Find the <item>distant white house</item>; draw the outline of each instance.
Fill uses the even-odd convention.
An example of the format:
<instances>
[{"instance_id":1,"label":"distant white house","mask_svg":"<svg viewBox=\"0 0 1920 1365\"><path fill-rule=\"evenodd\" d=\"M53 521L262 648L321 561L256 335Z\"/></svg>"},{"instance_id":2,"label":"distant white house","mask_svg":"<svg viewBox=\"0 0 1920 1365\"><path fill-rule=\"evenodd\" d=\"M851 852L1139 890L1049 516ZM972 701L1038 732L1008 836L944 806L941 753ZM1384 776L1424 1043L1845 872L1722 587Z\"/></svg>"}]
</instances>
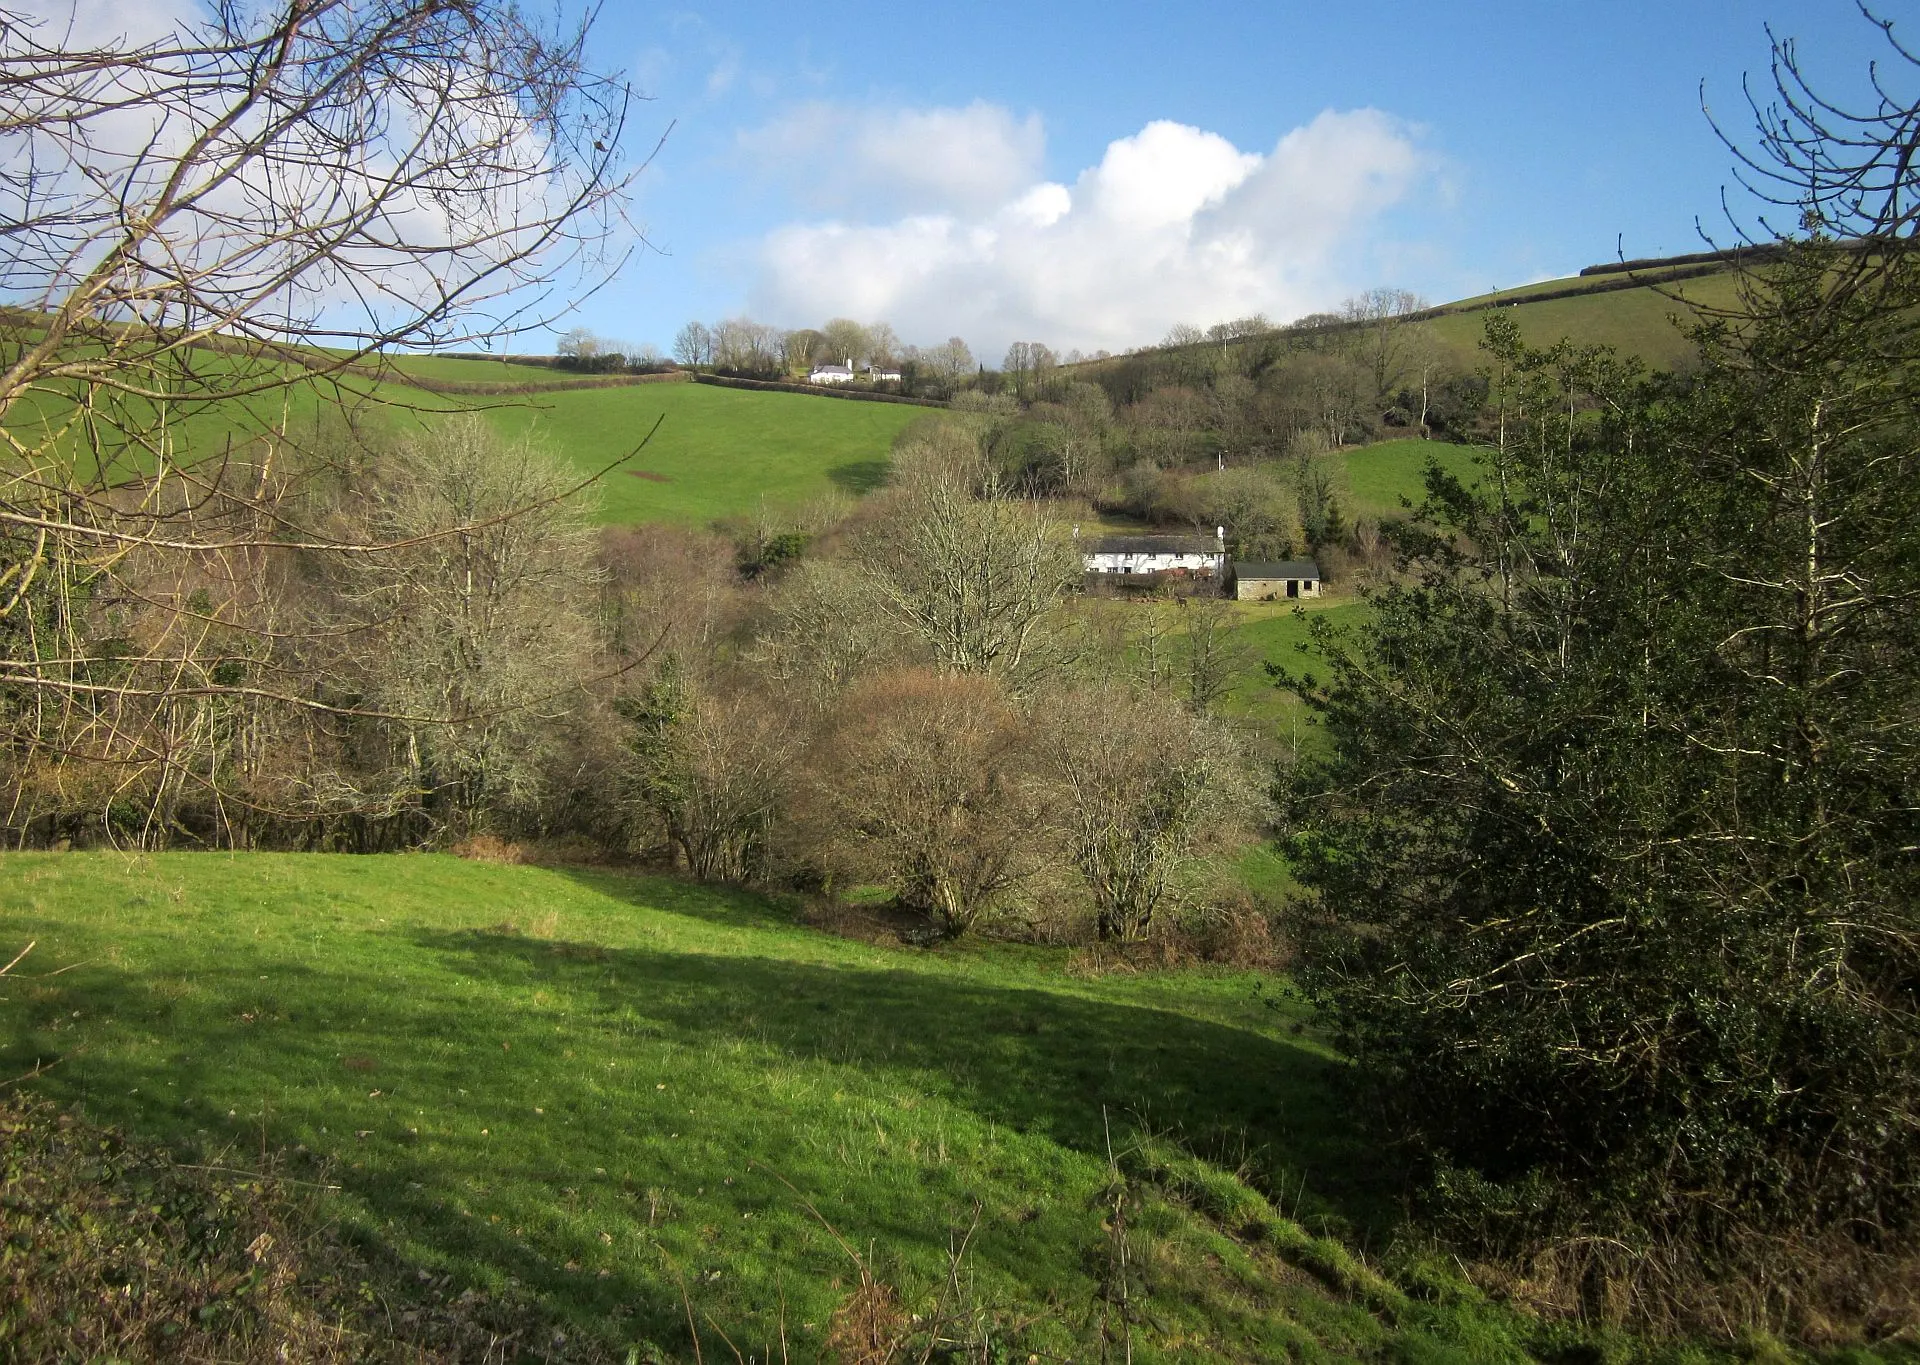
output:
<instances>
[{"instance_id":1,"label":"distant white house","mask_svg":"<svg viewBox=\"0 0 1920 1365\"><path fill-rule=\"evenodd\" d=\"M897 370L876 365L871 365L866 372L867 378L874 382L891 381L896 382L902 380L902 374Z\"/></svg>"},{"instance_id":2,"label":"distant white house","mask_svg":"<svg viewBox=\"0 0 1920 1365\"><path fill-rule=\"evenodd\" d=\"M1081 548L1084 572L1095 575L1125 575L1137 580L1148 576L1207 577L1219 580L1226 568L1224 529L1218 529L1215 538L1157 535L1099 537Z\"/></svg>"},{"instance_id":3,"label":"distant white house","mask_svg":"<svg viewBox=\"0 0 1920 1365\"><path fill-rule=\"evenodd\" d=\"M850 358L845 365L818 365L809 374L809 381L818 384L839 384L852 382L855 377L855 372Z\"/></svg>"}]
</instances>

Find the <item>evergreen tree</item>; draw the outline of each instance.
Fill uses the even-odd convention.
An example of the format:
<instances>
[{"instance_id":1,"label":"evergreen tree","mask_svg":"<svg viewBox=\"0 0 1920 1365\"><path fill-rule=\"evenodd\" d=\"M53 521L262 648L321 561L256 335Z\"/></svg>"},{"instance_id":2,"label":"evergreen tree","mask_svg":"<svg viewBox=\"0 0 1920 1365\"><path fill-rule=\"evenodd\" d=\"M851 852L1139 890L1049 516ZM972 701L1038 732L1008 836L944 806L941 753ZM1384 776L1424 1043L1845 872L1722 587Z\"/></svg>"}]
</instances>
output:
<instances>
[{"instance_id":1,"label":"evergreen tree","mask_svg":"<svg viewBox=\"0 0 1920 1365\"><path fill-rule=\"evenodd\" d=\"M1652 379L1601 349L1528 350L1499 319L1489 325L1494 442L1472 487L1430 468L1426 519L1403 543L1415 581L1381 595L1369 626L1342 636L1322 630L1332 661L1326 680L1296 679L1328 732L1327 754L1290 776L1291 852L1308 893L1304 978L1336 1023L1378 1118L1468 1202L1526 1215L1496 1222L1513 1247L1584 1231L1684 1248L1709 1276L1745 1272L1786 1239L1839 1234L1867 1255L1920 1229L1920 590L1920 367L1909 320L1920 293L1920 264L1903 250L1885 253L1870 285L1836 266L1845 252L1816 236L1748 280L1749 311L1702 330L1703 367L1689 379Z\"/></svg>"}]
</instances>

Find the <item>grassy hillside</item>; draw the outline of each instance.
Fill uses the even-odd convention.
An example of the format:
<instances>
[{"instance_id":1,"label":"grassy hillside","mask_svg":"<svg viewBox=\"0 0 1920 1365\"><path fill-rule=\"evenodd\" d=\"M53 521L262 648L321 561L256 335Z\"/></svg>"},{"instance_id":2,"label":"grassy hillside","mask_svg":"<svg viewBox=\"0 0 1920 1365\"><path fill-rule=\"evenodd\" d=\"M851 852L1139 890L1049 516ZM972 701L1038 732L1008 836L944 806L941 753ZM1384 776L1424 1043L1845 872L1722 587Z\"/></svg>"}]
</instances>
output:
<instances>
[{"instance_id":1,"label":"grassy hillside","mask_svg":"<svg viewBox=\"0 0 1920 1365\"><path fill-rule=\"evenodd\" d=\"M694 524L751 513L762 505L791 506L831 491L859 494L883 481L894 436L927 410L913 406L843 401L793 394L751 392L684 383L639 385L490 397L447 395L355 376L343 387L324 380L300 380L284 390L207 406L184 405L171 416L167 439L171 450L216 455L282 423L308 431L323 415L349 409L362 424L403 433L425 414L460 406L480 408L507 434L529 434L588 473L633 452L658 420L662 422L652 444L602 482L601 517L611 524L664 521ZM458 383L556 383L571 378L549 370L494 362L409 356L395 363L398 370ZM10 412L7 427L28 443L59 435L66 449L78 450L73 403L51 395L33 395ZM124 455L133 467L145 468L150 456L142 449ZM134 426L150 426L147 415L135 413Z\"/></svg>"},{"instance_id":2,"label":"grassy hillside","mask_svg":"<svg viewBox=\"0 0 1920 1365\"><path fill-rule=\"evenodd\" d=\"M393 354L385 362L401 374L431 380L445 380L465 384L551 384L575 377L569 372L543 366L518 364L503 360L482 360L418 354Z\"/></svg>"},{"instance_id":3,"label":"grassy hillside","mask_svg":"<svg viewBox=\"0 0 1920 1365\"><path fill-rule=\"evenodd\" d=\"M1578 279L1554 280L1449 306L1453 310L1423 325L1438 340L1454 365L1470 369L1478 362L1478 345L1488 312L1495 307L1518 324L1523 339L1534 345L1548 345L1566 336L1582 344L1605 344L1641 357L1658 369L1684 364L1692 355L1692 345L1674 319L1684 324L1692 317L1692 304L1724 309L1737 303L1737 278L1730 271L1665 283L1655 281L1642 286L1559 298L1533 299L1530 295L1555 292L1587 282Z\"/></svg>"},{"instance_id":4,"label":"grassy hillside","mask_svg":"<svg viewBox=\"0 0 1920 1365\"><path fill-rule=\"evenodd\" d=\"M599 469L633 450L658 418L665 419L652 445L604 482L601 516L613 525L656 520L694 524L802 502L827 492L862 493L882 481L894 435L924 413L910 406L845 402L795 394L750 392L687 384L653 384L487 398L433 393L396 382L376 385L355 377L344 394L330 383L309 384L208 410L186 411L175 420L170 438L179 450L218 451L282 420L305 424L343 398L377 424L406 426L408 409L434 411L457 405L482 405L505 432L531 432L584 470ZM1535 298L1581 284L1579 280L1545 281L1488 298L1463 300L1424 325L1453 367L1470 370L1480 363L1478 348L1490 304L1514 319L1527 340L1544 345L1562 336L1614 345L1664 367L1683 363L1691 347L1671 319L1686 312L1686 300L1722 307L1734 301L1734 276L1722 274L1565 298ZM1352 491L1360 514L1391 514L1403 495L1418 496L1420 461L1389 442L1352 461ZM395 373L455 384L556 384L573 377L550 369L499 361L409 355L390 358ZM9 416L9 426L23 433L50 430L68 421L72 405L43 396L22 404ZM385 410L365 400L370 395L399 405ZM224 361L211 353L204 363L217 369Z\"/></svg>"},{"instance_id":5,"label":"grassy hillside","mask_svg":"<svg viewBox=\"0 0 1920 1365\"><path fill-rule=\"evenodd\" d=\"M1405 516L1410 505L1417 506L1425 497L1424 474L1428 460L1435 461L1445 471L1466 482L1476 477L1479 469L1474 452L1469 447L1445 442L1408 439L1382 442L1344 452L1350 516L1380 519Z\"/></svg>"},{"instance_id":6,"label":"grassy hillside","mask_svg":"<svg viewBox=\"0 0 1920 1365\"><path fill-rule=\"evenodd\" d=\"M604 520L616 524L653 521L696 523L753 512L764 501L770 506L793 505L831 491L859 495L884 480L892 441L901 429L928 412L915 406L846 401L796 394L746 391L696 384L650 384L631 387L554 392L488 408L491 418L505 433L529 433L585 470L597 469L635 450L658 419L664 419L652 443L605 480L601 495Z\"/></svg>"},{"instance_id":7,"label":"grassy hillside","mask_svg":"<svg viewBox=\"0 0 1920 1365\"><path fill-rule=\"evenodd\" d=\"M1243 620L1236 633L1246 652L1239 680L1221 705L1225 715L1253 725L1283 749L1316 743L1309 712L1292 694L1276 686L1264 667L1268 662L1296 673L1314 671L1321 656L1312 645L1311 622L1322 619L1335 626L1357 625L1368 609L1363 601L1336 598L1314 602L1243 603L1236 607Z\"/></svg>"},{"instance_id":8,"label":"grassy hillside","mask_svg":"<svg viewBox=\"0 0 1920 1365\"><path fill-rule=\"evenodd\" d=\"M688 1350L682 1284L696 1313L757 1354L786 1327L797 1360L811 1359L857 1272L827 1222L920 1312L945 1282L949 1236L975 1225L963 1270L974 1304L1001 1321L1031 1321L1016 1340L1055 1359L1081 1350L1115 1319L1115 1199L1126 1224L1136 1360L1519 1359L1512 1322L1489 1309L1413 1304L1320 1233L1381 1239L1388 1208L1327 1084L1333 1060L1277 983L1234 972L1076 976L1061 953L987 945L935 953L861 945L797 927L761 898L612 873L481 866L443 857L11 855L0 860L0 943L36 941L35 978L12 981L0 1011L8 1076L53 1062L38 1088L101 1119L231 1168L298 1143L341 1185L338 1216L409 1263L486 1290L514 1280L575 1330L621 1344L656 1341L678 1359ZM1284 1218L1231 1171L1287 1198Z\"/></svg>"},{"instance_id":9,"label":"grassy hillside","mask_svg":"<svg viewBox=\"0 0 1920 1365\"><path fill-rule=\"evenodd\" d=\"M1726 309L1738 304L1738 277L1733 271L1694 266L1678 269L1655 266L1628 276L1617 274L1553 279L1443 304L1416 316L1418 329L1432 344L1442 371L1473 373L1484 361L1479 346L1490 313L1512 318L1526 342L1544 347L1567 337L1580 344L1605 344L1642 358L1656 368L1674 368L1690 361L1694 348L1683 332L1697 308ZM1147 347L1124 356L1084 362L1067 369L1086 379L1119 368L1138 368L1188 355L1204 371L1220 358L1220 343L1209 342L1175 347ZM1272 338L1258 337L1226 345L1253 347L1263 353L1272 349ZM1188 383L1175 363L1155 383ZM1308 339L1321 340L1328 334L1315 330Z\"/></svg>"}]
</instances>

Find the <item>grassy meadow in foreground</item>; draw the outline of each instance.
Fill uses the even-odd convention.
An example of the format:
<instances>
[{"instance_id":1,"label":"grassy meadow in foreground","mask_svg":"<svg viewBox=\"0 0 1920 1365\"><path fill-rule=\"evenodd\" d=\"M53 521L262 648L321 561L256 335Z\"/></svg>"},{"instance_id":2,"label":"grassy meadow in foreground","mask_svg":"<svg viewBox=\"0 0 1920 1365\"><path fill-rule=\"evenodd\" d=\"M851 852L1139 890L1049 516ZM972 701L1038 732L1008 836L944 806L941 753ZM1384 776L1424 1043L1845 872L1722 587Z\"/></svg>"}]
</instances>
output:
<instances>
[{"instance_id":1,"label":"grassy meadow in foreground","mask_svg":"<svg viewBox=\"0 0 1920 1365\"><path fill-rule=\"evenodd\" d=\"M0 1061L51 1098L221 1170L242 1171L279 1151L340 1189L329 1204L350 1237L417 1273L532 1302L569 1332L635 1359L692 1359L689 1308L714 1359L723 1333L752 1359L814 1359L859 1276L841 1237L900 1295L901 1313L929 1311L947 1284L1015 1359L1182 1361L1401 1361L1446 1365L1574 1359L1694 1361L1759 1358L1585 1338L1486 1301L1441 1260L1399 1256L1390 1279L1351 1250L1392 1237L1391 1173L1359 1140L1331 1084L1337 1065L1280 979L1218 970L1090 975L1064 952L979 942L935 951L858 944L796 925L779 905L753 895L602 871L483 866L441 856L63 854L0 857L0 941L39 945L0 1003ZM965 1257L950 1283L948 1250L965 1237Z\"/></svg>"},{"instance_id":2,"label":"grassy meadow in foreground","mask_svg":"<svg viewBox=\"0 0 1920 1365\"><path fill-rule=\"evenodd\" d=\"M408 1261L487 1288L513 1278L583 1332L686 1349L681 1289L737 1342L775 1339L783 1301L794 1341L817 1343L855 1270L804 1199L917 1303L943 1279L949 1233L978 1221L966 1265L980 1302L1037 1321L1026 1339L1070 1352L1106 1311L1112 1147L1136 1171L1149 1150L1256 1211L1266 1206L1229 1171L1276 1192L1313 1232L1381 1231L1384 1206L1326 1088L1331 1062L1278 982L1243 973L1072 976L1062 953L984 944L937 952L869 947L798 927L767 900L649 877L468 864L446 857L10 855L0 862L0 942L37 941L33 978L8 983L3 1056L10 1075L55 1060L39 1088L137 1134L234 1163L296 1143L332 1163L343 1218ZM1155 1331L1140 1330L1140 1359L1345 1358L1409 1333L1298 1271L1275 1279L1271 1251L1252 1250L1184 1204L1159 1195L1132 1210Z\"/></svg>"}]
</instances>

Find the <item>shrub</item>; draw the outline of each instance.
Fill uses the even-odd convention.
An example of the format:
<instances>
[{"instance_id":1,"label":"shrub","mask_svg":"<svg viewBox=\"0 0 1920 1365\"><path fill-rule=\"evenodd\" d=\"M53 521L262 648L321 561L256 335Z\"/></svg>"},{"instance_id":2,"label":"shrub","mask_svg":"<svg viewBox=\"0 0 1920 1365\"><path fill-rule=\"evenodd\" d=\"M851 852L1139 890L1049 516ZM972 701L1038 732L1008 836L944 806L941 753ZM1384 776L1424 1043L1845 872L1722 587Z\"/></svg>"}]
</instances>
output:
<instances>
[{"instance_id":1,"label":"shrub","mask_svg":"<svg viewBox=\"0 0 1920 1365\"><path fill-rule=\"evenodd\" d=\"M1004 902L1036 873L1040 864L1042 807L1023 720L991 677L901 669L854 684L828 714L804 759L797 814L790 827L793 856L815 861L845 881L884 884L906 905L929 916L951 935L962 933Z\"/></svg>"},{"instance_id":2,"label":"shrub","mask_svg":"<svg viewBox=\"0 0 1920 1365\"><path fill-rule=\"evenodd\" d=\"M1325 687L1295 680L1320 711L1331 745L1290 790L1295 868L1308 888L1306 979L1336 1024L1387 1132L1491 1211L1473 1224L1510 1255L1578 1236L1663 1247L1700 1277L1765 1281L1806 1246L1891 1250L1920 1228L1920 862L1920 658L1909 614L1920 588L1920 460L1913 421L1913 340L1904 320L1920 288L1920 264L1900 257L1872 296L1835 294L1832 254L1816 242L1767 275L1759 313L1741 331L1708 329L1705 367L1687 382L1653 383L1600 349L1528 351L1501 318L1488 323L1508 432L1485 490L1428 474L1440 524L1406 538L1420 581L1380 595L1371 626L1339 643Z\"/></svg>"}]
</instances>

